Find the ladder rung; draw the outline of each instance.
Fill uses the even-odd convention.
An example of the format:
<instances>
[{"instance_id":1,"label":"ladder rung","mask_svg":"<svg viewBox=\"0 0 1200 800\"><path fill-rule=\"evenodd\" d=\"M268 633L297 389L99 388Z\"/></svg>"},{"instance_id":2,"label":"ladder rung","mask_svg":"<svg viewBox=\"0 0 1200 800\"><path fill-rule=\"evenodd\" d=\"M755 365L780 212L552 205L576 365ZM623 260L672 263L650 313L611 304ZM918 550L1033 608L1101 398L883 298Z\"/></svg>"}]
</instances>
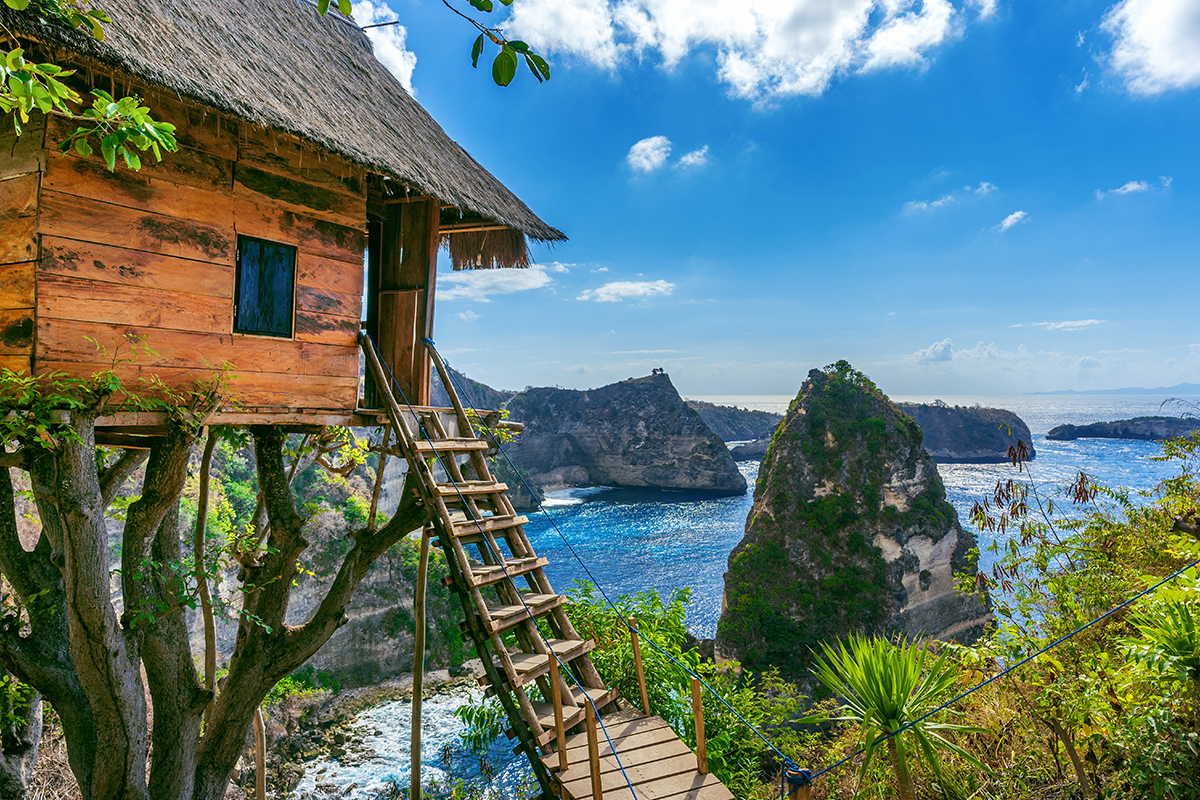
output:
<instances>
[{"instance_id":1,"label":"ladder rung","mask_svg":"<svg viewBox=\"0 0 1200 800\"><path fill-rule=\"evenodd\" d=\"M477 521L469 521L455 522L453 526L453 533L454 537L477 536L483 532L492 532L527 524L529 519L522 515L498 515L484 518Z\"/></svg>"},{"instance_id":2,"label":"ladder rung","mask_svg":"<svg viewBox=\"0 0 1200 800\"><path fill-rule=\"evenodd\" d=\"M517 675L517 687L526 685L549 671L551 658L548 654L532 653L515 653L509 655ZM569 640L551 639L548 643L560 660L566 663L585 655L595 648L595 643L592 639ZM477 681L483 686L489 686L486 676L481 676ZM504 689L510 690L506 683Z\"/></svg>"},{"instance_id":3,"label":"ladder rung","mask_svg":"<svg viewBox=\"0 0 1200 800\"><path fill-rule=\"evenodd\" d=\"M499 565L488 565L471 569L470 582L472 586L479 587L495 584L508 578L521 576L548 565L548 559L531 556L531 557L507 559L503 568Z\"/></svg>"},{"instance_id":4,"label":"ladder rung","mask_svg":"<svg viewBox=\"0 0 1200 800\"><path fill-rule=\"evenodd\" d=\"M539 617L564 604L566 600L565 596L552 594L532 594L522 596L526 605L516 605L502 606L489 609L490 619L482 620L484 629L491 633L497 633L508 629L529 618L530 611L534 617Z\"/></svg>"},{"instance_id":5,"label":"ladder rung","mask_svg":"<svg viewBox=\"0 0 1200 800\"><path fill-rule=\"evenodd\" d=\"M492 481L463 481L456 483L440 483L436 485L436 491L440 496L451 500L456 499L461 495L465 497L489 494L498 494L506 492L508 488L506 484Z\"/></svg>"},{"instance_id":6,"label":"ladder rung","mask_svg":"<svg viewBox=\"0 0 1200 800\"><path fill-rule=\"evenodd\" d=\"M449 452L458 452L483 451L488 449L490 445L487 441L476 439L464 439L460 438L428 441L417 441L415 445L418 452L427 453L436 452L440 453Z\"/></svg>"}]
</instances>

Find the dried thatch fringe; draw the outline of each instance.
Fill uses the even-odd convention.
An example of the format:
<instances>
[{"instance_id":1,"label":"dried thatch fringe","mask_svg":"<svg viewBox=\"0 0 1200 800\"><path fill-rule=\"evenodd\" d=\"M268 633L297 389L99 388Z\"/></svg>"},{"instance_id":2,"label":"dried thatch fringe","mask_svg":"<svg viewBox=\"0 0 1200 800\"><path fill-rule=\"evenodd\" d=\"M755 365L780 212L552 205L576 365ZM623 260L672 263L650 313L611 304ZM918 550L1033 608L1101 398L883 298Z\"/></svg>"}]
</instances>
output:
<instances>
[{"instance_id":1,"label":"dried thatch fringe","mask_svg":"<svg viewBox=\"0 0 1200 800\"><path fill-rule=\"evenodd\" d=\"M102 44L88 34L41 24L33 14L13 11L0 2L0 22L19 35L66 47L82 56L248 122L295 135L379 173L401 180L426 194L518 230L539 241L564 240L566 236L543 221L448 136L375 57L365 33L343 20L320 16L312 6L292 0L105 0L102 6L113 21Z\"/></svg>"},{"instance_id":2,"label":"dried thatch fringe","mask_svg":"<svg viewBox=\"0 0 1200 800\"><path fill-rule=\"evenodd\" d=\"M469 270L503 268L527 268L530 262L525 235L515 229L465 232L441 236L441 245L450 255L454 270Z\"/></svg>"}]
</instances>

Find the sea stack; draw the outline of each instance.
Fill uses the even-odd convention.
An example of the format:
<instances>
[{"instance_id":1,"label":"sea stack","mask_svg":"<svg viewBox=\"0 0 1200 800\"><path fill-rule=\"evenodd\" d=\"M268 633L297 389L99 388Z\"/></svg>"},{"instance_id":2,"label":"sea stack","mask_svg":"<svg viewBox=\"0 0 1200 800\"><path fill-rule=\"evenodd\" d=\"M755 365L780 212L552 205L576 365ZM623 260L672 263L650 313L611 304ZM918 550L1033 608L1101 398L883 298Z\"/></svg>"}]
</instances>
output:
<instances>
[{"instance_id":1,"label":"sea stack","mask_svg":"<svg viewBox=\"0 0 1200 800\"><path fill-rule=\"evenodd\" d=\"M806 679L814 647L854 631L890 632L963 641L975 640L992 617L986 599L957 593L954 572L975 574L968 557L976 539L961 527L933 461L922 446L922 430L863 375L843 361L822 371L812 370L777 431L761 465L745 535L730 556L715 649L719 657L736 659L755 670L773 666L789 677Z\"/></svg>"}]
</instances>

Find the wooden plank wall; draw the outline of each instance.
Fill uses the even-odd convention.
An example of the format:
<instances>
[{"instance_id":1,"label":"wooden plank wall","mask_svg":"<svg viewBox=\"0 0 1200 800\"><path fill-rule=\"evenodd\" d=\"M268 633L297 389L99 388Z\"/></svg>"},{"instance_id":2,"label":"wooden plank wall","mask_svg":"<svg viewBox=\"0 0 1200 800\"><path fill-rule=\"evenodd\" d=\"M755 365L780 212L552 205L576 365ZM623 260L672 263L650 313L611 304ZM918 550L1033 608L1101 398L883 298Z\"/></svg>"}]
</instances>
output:
<instances>
[{"instance_id":1,"label":"wooden plank wall","mask_svg":"<svg viewBox=\"0 0 1200 800\"><path fill-rule=\"evenodd\" d=\"M46 122L43 118L31 120L19 138L9 125L0 137L0 367L23 373L30 373L34 342L35 270L37 251L38 201L42 173L46 164L44 144Z\"/></svg>"},{"instance_id":2,"label":"wooden plank wall","mask_svg":"<svg viewBox=\"0 0 1200 800\"><path fill-rule=\"evenodd\" d=\"M418 405L429 405L431 359L422 343L423 338L431 336L440 204L435 200L389 204L381 228L381 250L378 343L383 359L392 370L407 400Z\"/></svg>"},{"instance_id":3,"label":"wooden plank wall","mask_svg":"<svg viewBox=\"0 0 1200 800\"><path fill-rule=\"evenodd\" d=\"M36 272L36 370L88 375L108 367L110 360L83 337L94 337L111 353L126 334L138 334L158 354L119 368L127 381L156 374L171 385L188 385L225 361L233 365L232 399L248 409L355 409L359 385L357 336L360 325L366 214L364 170L288 137L246 125L148 88L135 86L159 117L176 125L181 148L158 163L147 153L140 173L121 168L110 174L99 159L57 154L53 147L68 127L52 119L40 203L41 259ZM295 335L290 339L232 334L234 275L238 233L298 246Z\"/></svg>"}]
</instances>

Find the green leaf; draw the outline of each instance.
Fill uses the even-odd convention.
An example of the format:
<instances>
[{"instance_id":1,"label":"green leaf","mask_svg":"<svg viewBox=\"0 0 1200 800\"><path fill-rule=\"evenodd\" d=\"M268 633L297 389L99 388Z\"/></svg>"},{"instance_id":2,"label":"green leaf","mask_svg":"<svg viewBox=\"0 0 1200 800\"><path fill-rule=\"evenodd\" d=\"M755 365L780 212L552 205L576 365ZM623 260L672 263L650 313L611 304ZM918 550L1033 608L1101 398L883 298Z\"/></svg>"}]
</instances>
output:
<instances>
[{"instance_id":1,"label":"green leaf","mask_svg":"<svg viewBox=\"0 0 1200 800\"><path fill-rule=\"evenodd\" d=\"M338 7L343 16L350 17L352 13L352 7L351 0L338 0Z\"/></svg>"},{"instance_id":2,"label":"green leaf","mask_svg":"<svg viewBox=\"0 0 1200 800\"><path fill-rule=\"evenodd\" d=\"M321 15L326 15L328 11L330 3L330 0L318 0L318 13Z\"/></svg>"},{"instance_id":3,"label":"green leaf","mask_svg":"<svg viewBox=\"0 0 1200 800\"><path fill-rule=\"evenodd\" d=\"M79 138L74 141L74 148L79 154L85 157L89 157L93 154L93 150L89 143L83 138Z\"/></svg>"},{"instance_id":4,"label":"green leaf","mask_svg":"<svg viewBox=\"0 0 1200 800\"><path fill-rule=\"evenodd\" d=\"M477 68L479 58L483 51L486 43L486 38L484 34L481 34L474 42L471 55L473 68Z\"/></svg>"},{"instance_id":5,"label":"green leaf","mask_svg":"<svg viewBox=\"0 0 1200 800\"><path fill-rule=\"evenodd\" d=\"M106 164L110 172L115 171L116 161L116 151L115 147L104 146L102 149Z\"/></svg>"},{"instance_id":6,"label":"green leaf","mask_svg":"<svg viewBox=\"0 0 1200 800\"><path fill-rule=\"evenodd\" d=\"M514 50L519 53L529 53L529 46L525 42L518 40L513 40L508 42L508 45Z\"/></svg>"},{"instance_id":7,"label":"green leaf","mask_svg":"<svg viewBox=\"0 0 1200 800\"><path fill-rule=\"evenodd\" d=\"M514 78L518 64L516 54L506 45L496 57L493 63L492 72L494 82L498 85L504 87L508 86Z\"/></svg>"},{"instance_id":8,"label":"green leaf","mask_svg":"<svg viewBox=\"0 0 1200 800\"><path fill-rule=\"evenodd\" d=\"M471 5L478 10L486 13L490 13L494 7L492 0L469 0Z\"/></svg>"},{"instance_id":9,"label":"green leaf","mask_svg":"<svg viewBox=\"0 0 1200 800\"><path fill-rule=\"evenodd\" d=\"M526 55L527 60L531 60L536 67L546 81L550 79L550 67L544 58L534 53L530 53Z\"/></svg>"},{"instance_id":10,"label":"green leaf","mask_svg":"<svg viewBox=\"0 0 1200 800\"><path fill-rule=\"evenodd\" d=\"M5 0L7 6L15 10L25 10L29 4L29 0Z\"/></svg>"},{"instance_id":11,"label":"green leaf","mask_svg":"<svg viewBox=\"0 0 1200 800\"><path fill-rule=\"evenodd\" d=\"M539 83L543 82L543 78L535 65L528 55L524 55L525 62L530 70L538 81Z\"/></svg>"}]
</instances>

